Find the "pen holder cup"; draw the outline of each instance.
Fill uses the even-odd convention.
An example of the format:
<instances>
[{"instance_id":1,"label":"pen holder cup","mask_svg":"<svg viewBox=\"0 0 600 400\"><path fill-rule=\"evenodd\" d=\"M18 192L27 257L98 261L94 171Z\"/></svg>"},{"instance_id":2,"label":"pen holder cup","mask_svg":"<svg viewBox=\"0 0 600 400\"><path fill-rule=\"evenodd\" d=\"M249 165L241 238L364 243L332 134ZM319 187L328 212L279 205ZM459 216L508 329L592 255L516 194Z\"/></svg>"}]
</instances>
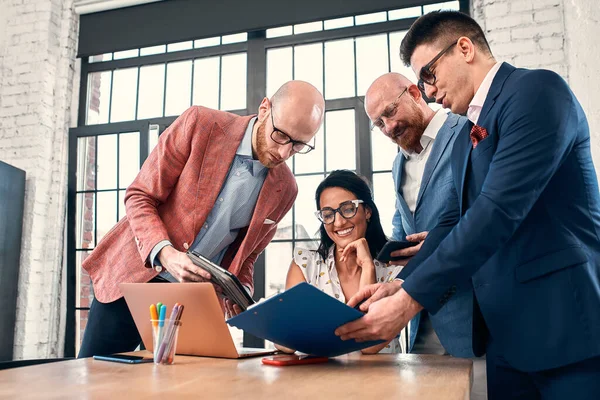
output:
<instances>
[{"instance_id":1,"label":"pen holder cup","mask_svg":"<svg viewBox=\"0 0 600 400\"><path fill-rule=\"evenodd\" d=\"M164 321L164 326L160 327L157 321L151 320L152 325L153 339L154 361L155 364L169 365L174 363L179 329L182 325L180 321L176 321L171 325L168 321Z\"/></svg>"}]
</instances>

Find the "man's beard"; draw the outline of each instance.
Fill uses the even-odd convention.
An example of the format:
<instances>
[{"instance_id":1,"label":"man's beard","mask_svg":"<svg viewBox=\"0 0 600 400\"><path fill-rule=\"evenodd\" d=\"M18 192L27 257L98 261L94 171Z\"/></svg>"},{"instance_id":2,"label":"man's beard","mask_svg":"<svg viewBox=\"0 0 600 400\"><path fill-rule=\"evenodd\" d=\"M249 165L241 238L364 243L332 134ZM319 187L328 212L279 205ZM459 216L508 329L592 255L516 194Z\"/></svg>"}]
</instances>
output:
<instances>
[{"instance_id":1,"label":"man's beard","mask_svg":"<svg viewBox=\"0 0 600 400\"><path fill-rule=\"evenodd\" d=\"M281 164L283 162L275 162L269 157L269 153L267 145L267 140L265 132L265 124L263 123L257 128L256 137L256 155L258 159L261 164L268 168L273 168Z\"/></svg>"},{"instance_id":2,"label":"man's beard","mask_svg":"<svg viewBox=\"0 0 600 400\"><path fill-rule=\"evenodd\" d=\"M407 120L406 124L407 128L405 130L404 134L394 140L401 147L406 151L413 152L420 147L421 138L427 126L423 112L415 103L409 101L410 113L411 117ZM391 133L395 135L395 132Z\"/></svg>"}]
</instances>

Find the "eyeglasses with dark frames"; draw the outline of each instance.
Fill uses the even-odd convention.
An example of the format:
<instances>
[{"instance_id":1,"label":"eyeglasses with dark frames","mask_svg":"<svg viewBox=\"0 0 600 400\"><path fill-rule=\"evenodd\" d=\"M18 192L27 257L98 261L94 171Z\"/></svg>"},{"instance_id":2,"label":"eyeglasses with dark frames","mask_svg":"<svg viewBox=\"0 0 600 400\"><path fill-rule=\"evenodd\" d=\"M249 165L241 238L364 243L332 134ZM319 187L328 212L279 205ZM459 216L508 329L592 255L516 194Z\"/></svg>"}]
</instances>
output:
<instances>
[{"instance_id":1,"label":"eyeglasses with dark frames","mask_svg":"<svg viewBox=\"0 0 600 400\"><path fill-rule=\"evenodd\" d=\"M273 110L273 106L271 103L271 118L273 129L270 136L272 140L276 143L280 145L285 145L292 142L292 150L296 153L302 154L306 154L315 149L314 146L301 141L294 140L287 134L276 127L274 123Z\"/></svg>"},{"instance_id":2,"label":"eyeglasses with dark frames","mask_svg":"<svg viewBox=\"0 0 600 400\"><path fill-rule=\"evenodd\" d=\"M421 68L419 74L418 86L421 91L425 94L425 89L424 84L433 85L435 84L437 79L435 74L431 71L431 67L445 54L455 46L458 42L458 39L449 46L440 52L428 63Z\"/></svg>"},{"instance_id":3,"label":"eyeglasses with dark frames","mask_svg":"<svg viewBox=\"0 0 600 400\"><path fill-rule=\"evenodd\" d=\"M350 200L342 203L341 202L339 207L335 209L328 207L322 209L315 212L315 214L322 223L326 225L333 223L335 220L336 213L339 213L343 218L348 219L353 218L357 213L359 204L363 203L363 200Z\"/></svg>"},{"instance_id":4,"label":"eyeglasses with dark frames","mask_svg":"<svg viewBox=\"0 0 600 400\"><path fill-rule=\"evenodd\" d=\"M383 133L385 125L382 118L390 118L394 117L396 113L398 108L399 100L403 94L407 92L408 87L401 92L395 100L386 107L379 117L376 118L372 123L370 128L371 132L375 127L379 128Z\"/></svg>"}]
</instances>

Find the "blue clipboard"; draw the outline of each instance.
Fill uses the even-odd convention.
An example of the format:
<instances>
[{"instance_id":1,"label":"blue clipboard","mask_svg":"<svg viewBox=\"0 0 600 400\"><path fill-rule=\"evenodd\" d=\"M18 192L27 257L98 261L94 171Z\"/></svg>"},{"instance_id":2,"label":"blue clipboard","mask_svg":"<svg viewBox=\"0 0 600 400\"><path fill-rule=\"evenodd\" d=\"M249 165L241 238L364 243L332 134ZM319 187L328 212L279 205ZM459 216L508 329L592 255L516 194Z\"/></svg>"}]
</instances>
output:
<instances>
[{"instance_id":1,"label":"blue clipboard","mask_svg":"<svg viewBox=\"0 0 600 400\"><path fill-rule=\"evenodd\" d=\"M253 335L299 351L305 353L318 356L333 357L366 348L383 342L383 340L359 343L352 339L344 341L334 334L334 330L345 323L355 320L363 316L362 312L350 307L307 283L303 282L287 290L253 306L249 309L234 317L227 320L229 324Z\"/></svg>"}]
</instances>

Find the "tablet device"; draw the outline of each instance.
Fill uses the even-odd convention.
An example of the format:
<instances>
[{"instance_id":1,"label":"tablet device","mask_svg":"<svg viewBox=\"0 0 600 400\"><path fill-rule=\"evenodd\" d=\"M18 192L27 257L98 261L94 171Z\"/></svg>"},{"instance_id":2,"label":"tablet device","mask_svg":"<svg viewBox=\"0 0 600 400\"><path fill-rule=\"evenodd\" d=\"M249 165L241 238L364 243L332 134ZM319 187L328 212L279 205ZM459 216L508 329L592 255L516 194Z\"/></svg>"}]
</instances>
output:
<instances>
[{"instance_id":1,"label":"tablet device","mask_svg":"<svg viewBox=\"0 0 600 400\"><path fill-rule=\"evenodd\" d=\"M389 261L393 261L402 260L408 257L392 257L391 254L394 251L411 247L418 245L421 242L397 241L388 241L384 246L378 254L376 258L379 262L388 263Z\"/></svg>"},{"instance_id":2,"label":"tablet device","mask_svg":"<svg viewBox=\"0 0 600 400\"><path fill-rule=\"evenodd\" d=\"M146 363L150 363L154 361L152 357L147 358L140 356L129 355L119 354L113 354L111 355L107 355L103 356L99 355L95 355L92 357L96 360L108 361L124 363L133 364Z\"/></svg>"}]
</instances>

